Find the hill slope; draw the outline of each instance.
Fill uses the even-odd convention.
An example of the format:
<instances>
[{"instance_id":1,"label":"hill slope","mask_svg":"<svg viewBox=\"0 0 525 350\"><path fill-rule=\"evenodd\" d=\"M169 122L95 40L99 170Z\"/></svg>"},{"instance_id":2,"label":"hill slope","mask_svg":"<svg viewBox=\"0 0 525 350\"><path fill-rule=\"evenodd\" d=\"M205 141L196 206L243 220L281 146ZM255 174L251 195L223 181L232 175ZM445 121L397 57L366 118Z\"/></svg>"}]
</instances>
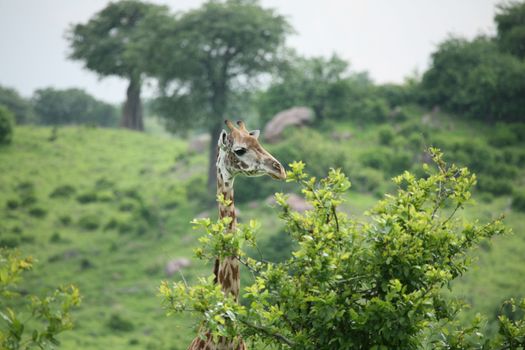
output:
<instances>
[{"instance_id":1,"label":"hill slope","mask_svg":"<svg viewBox=\"0 0 525 350\"><path fill-rule=\"evenodd\" d=\"M12 146L0 148L0 241L1 245L16 246L39 261L24 287L41 294L59 284L72 283L78 285L83 296L83 304L75 313L76 329L62 336L63 349L185 349L194 334L190 318L166 318L155 292L160 280L165 279L164 266L171 258L191 258L199 234L191 231L190 220L206 209L201 203L205 194L206 154L189 154L185 141L119 130L76 127L60 128L54 141L50 128L18 127ZM477 137L485 148L492 130L481 126L475 129L444 118L448 127L424 129L420 127L407 137L402 134L414 122L410 120L394 127L392 139L385 144L385 127L355 125L351 123L325 124L319 131L306 130L288 135L288 139L269 148L285 161L298 158L306 159L315 173L316 168L338 165L345 166L357 192L350 192L346 208L352 215L361 216L389 187L389 173L399 169L381 169L383 158L376 158L376 154L389 156L396 153L397 143L414 142L419 148L425 141L413 135L431 134L434 140L446 139L444 150L457 155L449 142L467 143ZM511 210L509 195L494 197L479 192L477 206L467 208L464 214L486 220L505 212L508 225L514 228L514 235L497 239L472 254L478 259L474 268L457 283L454 293L473 305L472 313L479 311L493 317L497 305L507 297L525 295L523 252L525 248L525 214ZM261 201L249 203L247 199L240 207L242 219L256 218L264 223L261 235L263 248L272 255L272 249L289 249L283 239L275 211ZM256 193L263 184L275 184L268 190L294 190L281 183L272 183L268 178L238 182L237 186ZM183 270L187 281L210 274L211 266L191 259L191 266ZM329 141L333 134L346 132L354 136L340 141ZM519 184L525 172L522 166L515 182ZM343 159L336 154L336 150L349 155ZM298 147L304 137L311 143ZM317 154L324 162L318 162L312 157ZM419 163L419 155L413 161Z\"/></svg>"}]
</instances>

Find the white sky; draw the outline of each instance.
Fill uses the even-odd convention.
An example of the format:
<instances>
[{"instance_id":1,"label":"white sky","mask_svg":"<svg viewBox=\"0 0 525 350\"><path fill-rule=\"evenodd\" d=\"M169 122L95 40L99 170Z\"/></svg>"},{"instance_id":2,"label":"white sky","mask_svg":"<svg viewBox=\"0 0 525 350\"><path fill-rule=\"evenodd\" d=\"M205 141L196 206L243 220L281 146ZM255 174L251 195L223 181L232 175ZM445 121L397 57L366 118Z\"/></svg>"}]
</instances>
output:
<instances>
[{"instance_id":1,"label":"white sky","mask_svg":"<svg viewBox=\"0 0 525 350\"><path fill-rule=\"evenodd\" d=\"M366 70L376 82L401 82L416 69L422 72L428 65L430 55L438 44L452 34L471 38L481 33L490 34L494 32L493 17L497 0L261 0L262 6L275 8L288 18L297 33L289 38L288 44L305 56L319 55L328 56L335 52L350 62L352 70L361 71ZM76 87L83 88L100 99L111 102L120 102L124 100L126 83L118 78L99 78L96 74L81 68L83 63L67 60L68 45L63 35L69 24L87 21L92 15L102 9L110 1L104 0L0 0L0 85L14 87L25 96L30 96L35 89L50 86L59 88ZM152 2L169 5L172 10L184 10L199 6L203 0L156 0Z\"/></svg>"}]
</instances>

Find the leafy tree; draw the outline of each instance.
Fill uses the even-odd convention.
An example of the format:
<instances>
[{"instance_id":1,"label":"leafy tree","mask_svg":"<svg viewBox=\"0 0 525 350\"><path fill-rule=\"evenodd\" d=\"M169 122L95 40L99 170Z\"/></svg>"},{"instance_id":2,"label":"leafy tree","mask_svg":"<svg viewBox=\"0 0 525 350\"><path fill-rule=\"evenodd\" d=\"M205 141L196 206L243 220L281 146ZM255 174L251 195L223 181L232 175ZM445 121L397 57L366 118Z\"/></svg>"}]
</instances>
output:
<instances>
[{"instance_id":1,"label":"leafy tree","mask_svg":"<svg viewBox=\"0 0 525 350\"><path fill-rule=\"evenodd\" d=\"M3 105L13 113L17 124L22 124L29 123L34 121L34 117L30 101L27 100L19 95L17 91L11 88L0 86L0 105Z\"/></svg>"},{"instance_id":2,"label":"leafy tree","mask_svg":"<svg viewBox=\"0 0 525 350\"><path fill-rule=\"evenodd\" d=\"M328 59L322 57L304 58L291 55L288 59L288 64L281 71L267 90L260 94L258 100L258 108L263 121L267 121L277 112L298 105L307 106L313 109L318 120L351 118L363 122L384 121L390 109L388 103L374 86L366 73L355 73L351 74L348 70L348 63L335 55Z\"/></svg>"},{"instance_id":3,"label":"leafy tree","mask_svg":"<svg viewBox=\"0 0 525 350\"><path fill-rule=\"evenodd\" d=\"M74 89L57 90L53 88L40 89L35 91L33 98L34 109L38 117L39 122L46 125L77 124L93 124L103 126L115 126L117 123L117 114L114 106L96 99L81 89Z\"/></svg>"},{"instance_id":4,"label":"leafy tree","mask_svg":"<svg viewBox=\"0 0 525 350\"><path fill-rule=\"evenodd\" d=\"M502 49L513 54L523 59L525 58L525 2L521 1L513 1L509 2L505 2L499 5L498 6L498 12L494 18L497 26L497 41Z\"/></svg>"},{"instance_id":5,"label":"leafy tree","mask_svg":"<svg viewBox=\"0 0 525 350\"><path fill-rule=\"evenodd\" d=\"M439 45L438 50L432 54L432 64L428 71L424 73L422 81L423 98L427 104L440 106L447 110L464 115L471 118L477 118L492 121L522 121L525 116L525 103L522 97L525 93L525 62L509 54L500 52L495 42L488 37L479 37L471 41L458 38L451 38Z\"/></svg>"},{"instance_id":6,"label":"leafy tree","mask_svg":"<svg viewBox=\"0 0 525 350\"><path fill-rule=\"evenodd\" d=\"M123 107L121 125L134 130L143 130L142 108L140 96L144 70L140 65L144 60L133 47L142 33L139 31L140 22L149 16L156 16L166 11L166 7L141 2L134 0L126 0L117 2L112 2L105 8L94 16L86 24L77 24L71 27L68 33L68 38L72 51L69 58L84 61L85 67L103 76L115 75L128 80L129 84L126 93L126 101Z\"/></svg>"},{"instance_id":7,"label":"leafy tree","mask_svg":"<svg viewBox=\"0 0 525 350\"><path fill-rule=\"evenodd\" d=\"M11 143L12 138L13 130L14 119L12 113L8 109L1 105L0 106L0 144L7 144Z\"/></svg>"},{"instance_id":8,"label":"leafy tree","mask_svg":"<svg viewBox=\"0 0 525 350\"><path fill-rule=\"evenodd\" d=\"M214 167L217 140L232 98L250 78L271 70L277 61L279 49L283 43L289 27L285 19L270 9L262 8L257 1L247 0L208 1L197 9L189 11L170 21L147 26L153 30L148 31L155 39L148 37L143 42L143 51L153 54L149 61L149 72L160 79L161 96L157 102L158 109L166 118L175 120L174 126L180 128L188 125L206 128L212 137L210 152L208 184L210 188L215 186L215 171Z\"/></svg>"},{"instance_id":9,"label":"leafy tree","mask_svg":"<svg viewBox=\"0 0 525 350\"><path fill-rule=\"evenodd\" d=\"M258 261L246 257L241 248L243 241L254 245L254 231L259 225L252 221L230 234L224 235L228 220L223 219L213 223L207 218L195 222L206 231L200 240L202 247L196 250L197 256L204 258L224 255L235 256L255 275L253 284L245 288L244 299L240 306L229 296L224 296L211 277L190 288L184 283L162 284L160 290L168 310L178 312L191 310L200 316L203 329L211 329L213 336L231 336L239 334L246 340L254 340L283 349L409 349L426 348L449 349L509 349L525 345L525 321L499 314L500 334L491 340L483 338L479 319L471 327L460 328L454 318L461 309L461 304L442 295L442 289L468 269L470 259L469 251L481 241L506 231L499 219L485 224L456 218L457 213L469 202L471 188L477 180L467 169L445 164L438 150L431 150L435 167L423 166L427 176L419 179L407 172L393 180L399 186L395 194L386 196L371 212L371 218L362 222L351 220L337 209L351 184L339 170L331 170L325 179L310 178L303 172L304 164L300 162L292 163L288 180L298 183L313 209L300 214L291 210L282 194L276 196L287 231L296 243L296 248L289 259L280 264ZM519 306L525 309L525 300Z\"/></svg>"},{"instance_id":10,"label":"leafy tree","mask_svg":"<svg viewBox=\"0 0 525 350\"><path fill-rule=\"evenodd\" d=\"M21 279L24 272L32 268L33 261L29 257L21 258L18 252L0 248L0 296L2 300L0 314L2 325L0 329L0 348L8 350L22 350L38 348L43 349L53 349L58 343L57 335L72 328L73 324L70 313L71 309L80 303L80 297L78 289L72 286L57 289L51 294L44 298L32 295L26 298L21 296L16 288ZM29 306L25 312L21 306Z\"/></svg>"},{"instance_id":11,"label":"leafy tree","mask_svg":"<svg viewBox=\"0 0 525 350\"><path fill-rule=\"evenodd\" d=\"M343 80L348 77L348 63L335 55L328 59L321 57L305 58L292 54L286 58L288 62L275 78L273 83L266 92L262 94L259 100L259 108L263 120L269 120L273 115L281 110L300 105L311 107L314 111L318 119L324 119L328 115L333 114L332 110L338 105L345 106L344 100L347 96L348 85Z\"/></svg>"}]
</instances>

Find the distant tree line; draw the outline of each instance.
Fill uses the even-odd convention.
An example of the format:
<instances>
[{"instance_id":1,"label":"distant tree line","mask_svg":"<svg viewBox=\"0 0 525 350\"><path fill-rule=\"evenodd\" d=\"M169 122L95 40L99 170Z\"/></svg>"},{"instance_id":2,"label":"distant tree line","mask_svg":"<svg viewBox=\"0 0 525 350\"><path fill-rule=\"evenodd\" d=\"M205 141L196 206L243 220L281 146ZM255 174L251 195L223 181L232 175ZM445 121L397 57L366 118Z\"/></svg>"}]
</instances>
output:
<instances>
[{"instance_id":1,"label":"distant tree line","mask_svg":"<svg viewBox=\"0 0 525 350\"><path fill-rule=\"evenodd\" d=\"M525 2L509 2L498 5L498 11L495 17L497 32L495 37L479 36L472 40L453 37L440 44L437 51L433 53L431 67L423 76L421 84L422 102L428 105L436 105L464 117L490 121L525 121Z\"/></svg>"},{"instance_id":2,"label":"distant tree line","mask_svg":"<svg viewBox=\"0 0 525 350\"><path fill-rule=\"evenodd\" d=\"M409 104L417 104L432 108L437 107L456 114L458 118L472 118L489 122L525 122L525 2L505 2L499 6L495 19L497 33L494 37L480 36L472 40L452 37L442 42L432 56L430 68L421 77L408 78L404 84L375 85L364 73L349 72L348 63L335 56L329 59L319 57L305 58L290 55L285 66L274 75L271 86L258 95L258 109L263 120L267 120L277 112L295 105L304 105L313 108L318 120L329 119L354 119L362 123L385 121L387 117L402 113L397 107Z\"/></svg>"},{"instance_id":3,"label":"distant tree line","mask_svg":"<svg viewBox=\"0 0 525 350\"><path fill-rule=\"evenodd\" d=\"M61 90L52 88L45 88L36 90L31 98L28 99L23 97L15 90L11 88L0 86L0 105L9 111L14 117L15 124L63 125L74 124L87 124L108 127L118 126L118 113L117 109L114 105L98 100L81 89L73 88Z\"/></svg>"}]
</instances>

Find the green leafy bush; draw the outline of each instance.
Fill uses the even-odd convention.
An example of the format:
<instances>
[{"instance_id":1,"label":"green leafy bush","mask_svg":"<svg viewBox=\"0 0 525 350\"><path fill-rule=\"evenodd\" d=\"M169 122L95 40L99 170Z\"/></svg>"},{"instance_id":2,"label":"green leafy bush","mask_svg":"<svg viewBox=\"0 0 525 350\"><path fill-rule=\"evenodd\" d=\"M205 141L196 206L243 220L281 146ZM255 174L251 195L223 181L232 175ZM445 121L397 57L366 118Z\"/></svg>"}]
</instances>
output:
<instances>
[{"instance_id":1,"label":"green leafy bush","mask_svg":"<svg viewBox=\"0 0 525 350\"><path fill-rule=\"evenodd\" d=\"M492 194L497 196L506 195L512 194L513 190L513 186L511 182L507 179L503 178L497 178L489 176L484 176L479 178L478 184L478 188L482 191L488 192Z\"/></svg>"},{"instance_id":2,"label":"green leafy bush","mask_svg":"<svg viewBox=\"0 0 525 350\"><path fill-rule=\"evenodd\" d=\"M47 214L47 210L41 207L35 207L37 206L30 208L28 212L29 214L30 215L37 218L42 218L46 216Z\"/></svg>"},{"instance_id":3,"label":"green leafy bush","mask_svg":"<svg viewBox=\"0 0 525 350\"><path fill-rule=\"evenodd\" d=\"M351 173L350 179L352 180L353 188L359 192L367 193L376 191L383 182L384 181L384 177L382 172L376 169L365 167L360 167Z\"/></svg>"},{"instance_id":4,"label":"green leafy bush","mask_svg":"<svg viewBox=\"0 0 525 350\"><path fill-rule=\"evenodd\" d=\"M392 128L388 126L384 126L379 129L378 137L379 135L379 143L386 146L390 145L395 137L395 136L394 132Z\"/></svg>"},{"instance_id":5,"label":"green leafy bush","mask_svg":"<svg viewBox=\"0 0 525 350\"><path fill-rule=\"evenodd\" d=\"M76 199L77 201L82 204L86 204L94 202L98 201L97 200L97 193L93 192L85 192L80 194L76 197Z\"/></svg>"},{"instance_id":6,"label":"green leafy bush","mask_svg":"<svg viewBox=\"0 0 525 350\"><path fill-rule=\"evenodd\" d=\"M517 211L524 212L525 212L525 191L516 191L513 196L512 201L512 208Z\"/></svg>"},{"instance_id":7,"label":"green leafy bush","mask_svg":"<svg viewBox=\"0 0 525 350\"><path fill-rule=\"evenodd\" d=\"M50 198L57 198L59 197L68 198L75 194L76 190L75 187L65 184L67 185L61 185L55 188L50 194Z\"/></svg>"},{"instance_id":8,"label":"green leafy bush","mask_svg":"<svg viewBox=\"0 0 525 350\"><path fill-rule=\"evenodd\" d=\"M183 280L171 285L164 281L159 289L169 312L193 311L200 315L202 332L210 331L213 337L226 337L233 340L240 336L246 341L255 341L271 347L306 350L341 349L416 349L423 348L446 349L508 349L523 343L525 320L499 315L500 334L488 340L482 335L481 320L476 320L471 327L461 328L455 317L461 309L461 304L442 296L442 289L467 271L471 258L471 249L487 238L502 234L506 230L499 219L483 224L456 219L456 215L471 197L470 190L477 180L467 169L447 165L438 151L432 150L435 167L425 166L426 178L417 178L407 172L393 180L398 187L396 194L385 197L371 212L371 217L363 221L350 219L337 209L351 184L340 171L332 170L326 178L317 180L304 174L304 163L292 163L287 180L298 183L313 209L300 214L291 210L282 194L276 196L287 231L296 243L291 257L282 263L268 263L246 257L242 249L242 243L253 244L257 223L251 222L226 235L229 217L213 223L208 219L197 220L196 224L206 230L196 255L204 259L227 256L236 258L255 274L254 282L243 290L244 301L239 305L231 296L222 294L221 286L213 283L213 276L190 288ZM525 309L525 300L518 306ZM453 210L445 210L445 204Z\"/></svg>"},{"instance_id":9,"label":"green leafy bush","mask_svg":"<svg viewBox=\"0 0 525 350\"><path fill-rule=\"evenodd\" d=\"M86 214L79 219L78 224L80 227L86 230L91 230L89 231L96 230L100 225L100 220L99 216L92 214Z\"/></svg>"},{"instance_id":10,"label":"green leafy bush","mask_svg":"<svg viewBox=\"0 0 525 350\"><path fill-rule=\"evenodd\" d=\"M384 122L387 118L390 112L390 109L387 102L383 99L375 97L368 97L364 99L357 102L351 106L350 113L353 119L366 123L369 122L377 123Z\"/></svg>"},{"instance_id":11,"label":"green leafy bush","mask_svg":"<svg viewBox=\"0 0 525 350\"><path fill-rule=\"evenodd\" d=\"M33 182L29 181L21 181L15 188L15 189L19 196L19 202L22 207L27 207L32 205L36 203L38 201L37 200L35 192L35 186Z\"/></svg>"},{"instance_id":12,"label":"green leafy bush","mask_svg":"<svg viewBox=\"0 0 525 350\"><path fill-rule=\"evenodd\" d=\"M123 318L121 315L117 314L112 314L106 324L108 328L114 331L127 332L131 331L135 328L134 327L133 323Z\"/></svg>"},{"instance_id":13,"label":"green leafy bush","mask_svg":"<svg viewBox=\"0 0 525 350\"><path fill-rule=\"evenodd\" d=\"M391 176L398 174L405 170L410 168L412 164L412 155L406 151L381 148L377 148L366 152L361 155L360 158L361 163L366 166L375 169L380 170L385 174Z\"/></svg>"},{"instance_id":14,"label":"green leafy bush","mask_svg":"<svg viewBox=\"0 0 525 350\"><path fill-rule=\"evenodd\" d=\"M79 305L80 301L79 290L73 286L57 288L54 292L43 298L31 294L29 298L20 294L18 285L21 281L23 273L31 269L33 262L31 258L21 258L18 252L0 248L0 294L2 301L0 312L0 321L2 325L0 329L0 348L7 350L17 350L38 348L43 349L54 349L59 343L57 335L73 328L73 322L70 313L71 309Z\"/></svg>"},{"instance_id":15,"label":"green leafy bush","mask_svg":"<svg viewBox=\"0 0 525 350\"><path fill-rule=\"evenodd\" d=\"M14 118L12 114L8 109L1 105L0 106L0 145L7 144L11 143L13 135L14 123Z\"/></svg>"},{"instance_id":16,"label":"green leafy bush","mask_svg":"<svg viewBox=\"0 0 525 350\"><path fill-rule=\"evenodd\" d=\"M489 135L488 142L492 145L496 147L510 146L515 144L519 142L519 138L518 134L513 131L511 126L507 126L503 124L498 124L494 129L493 127Z\"/></svg>"},{"instance_id":17,"label":"green leafy bush","mask_svg":"<svg viewBox=\"0 0 525 350\"><path fill-rule=\"evenodd\" d=\"M25 124L29 123L34 122L34 115L30 101L20 96L16 90L4 86L0 86L0 105L5 106L8 110L12 112L15 120L17 124Z\"/></svg>"}]
</instances>

